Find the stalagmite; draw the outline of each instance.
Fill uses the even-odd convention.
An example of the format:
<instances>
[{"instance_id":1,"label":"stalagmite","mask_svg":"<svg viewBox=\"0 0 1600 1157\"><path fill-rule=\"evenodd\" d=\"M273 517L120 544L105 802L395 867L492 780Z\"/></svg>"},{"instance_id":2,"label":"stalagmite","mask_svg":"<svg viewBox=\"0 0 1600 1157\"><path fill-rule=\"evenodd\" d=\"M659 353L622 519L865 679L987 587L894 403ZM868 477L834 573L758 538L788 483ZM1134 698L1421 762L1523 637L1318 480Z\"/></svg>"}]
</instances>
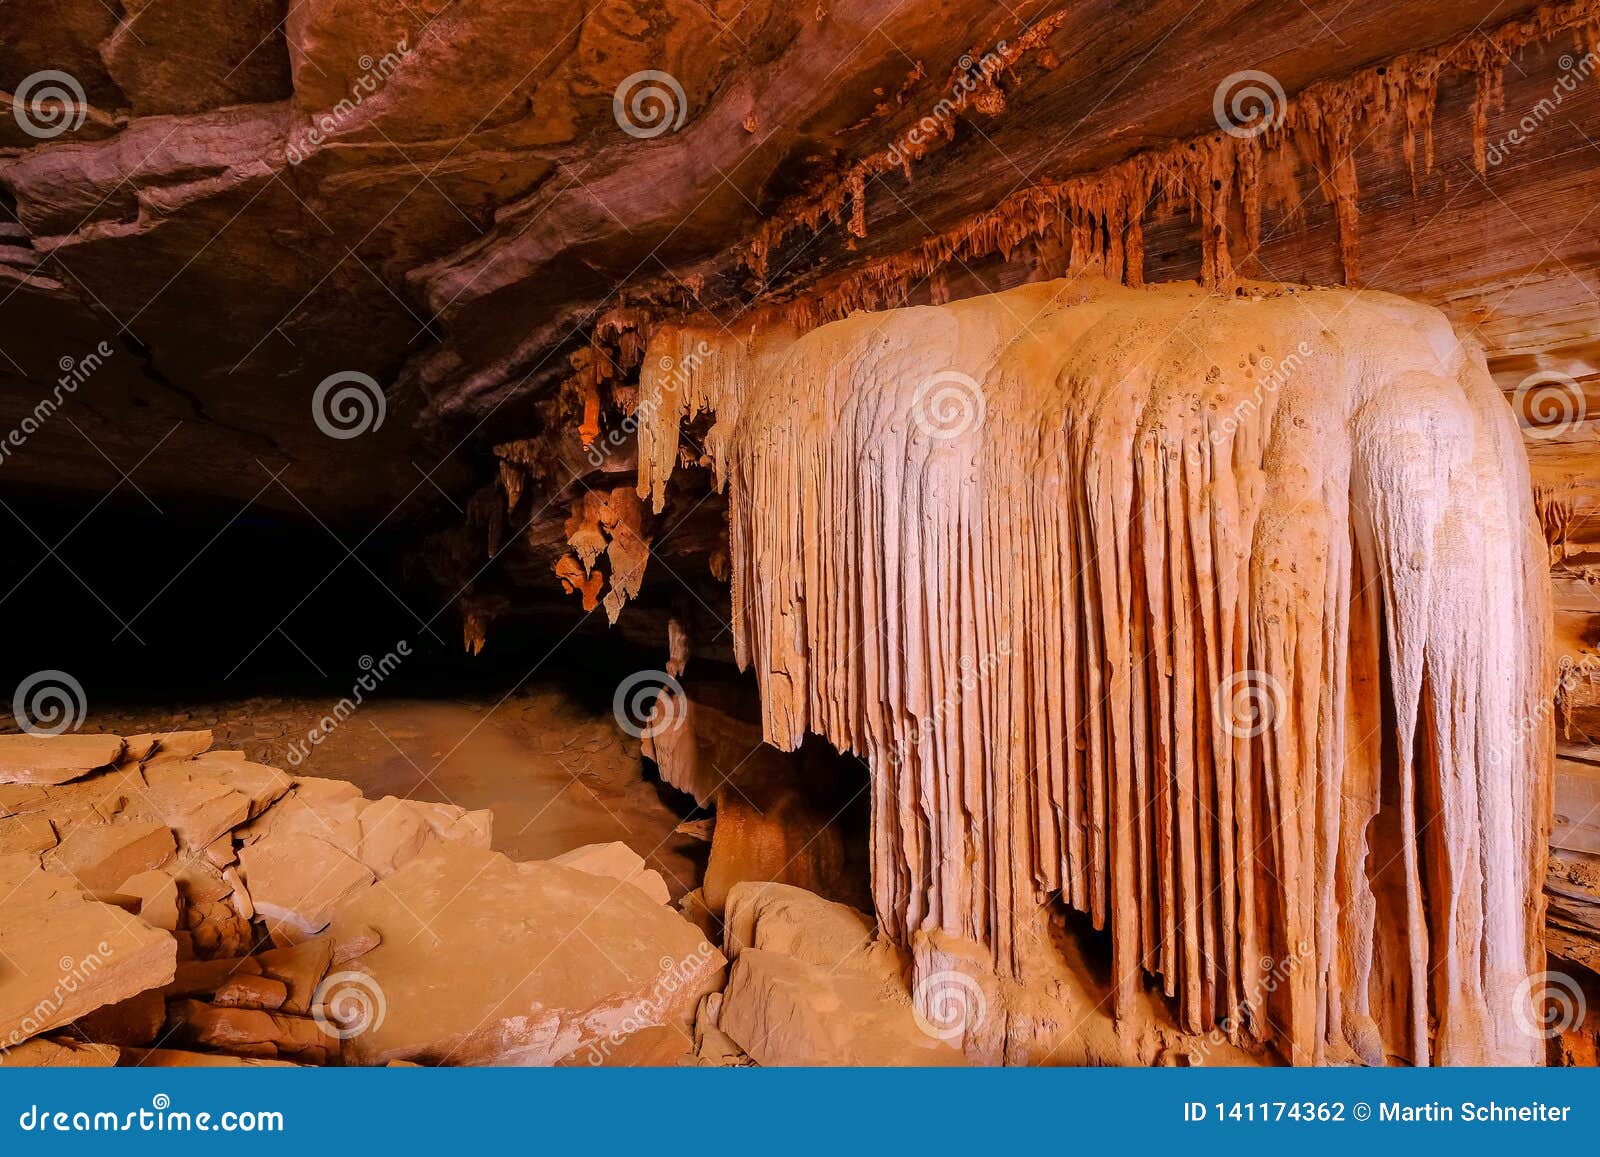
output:
<instances>
[{"instance_id":1,"label":"stalagmite","mask_svg":"<svg viewBox=\"0 0 1600 1157\"><path fill-rule=\"evenodd\" d=\"M1548 810L1548 574L1518 432L1476 349L1461 342L1439 312L1386 294L1249 285L1229 295L1072 279L947 304L855 315L804 334L771 327L736 336L711 323L658 329L642 362L638 491L661 509L683 418L716 414L704 446L729 497L735 655L759 677L765 739L790 750L812 731L868 759L873 777L872 880L879 927L902 946L932 935L984 945L999 975L1026 984L1048 950L1040 915L1059 900L1110 933L1112 1007L1125 1028L1147 984L1167 996L1179 1028L1272 1047L1292 1062L1535 1063L1542 1042L1521 1030L1524 978L1543 968L1540 897Z\"/></svg>"}]
</instances>

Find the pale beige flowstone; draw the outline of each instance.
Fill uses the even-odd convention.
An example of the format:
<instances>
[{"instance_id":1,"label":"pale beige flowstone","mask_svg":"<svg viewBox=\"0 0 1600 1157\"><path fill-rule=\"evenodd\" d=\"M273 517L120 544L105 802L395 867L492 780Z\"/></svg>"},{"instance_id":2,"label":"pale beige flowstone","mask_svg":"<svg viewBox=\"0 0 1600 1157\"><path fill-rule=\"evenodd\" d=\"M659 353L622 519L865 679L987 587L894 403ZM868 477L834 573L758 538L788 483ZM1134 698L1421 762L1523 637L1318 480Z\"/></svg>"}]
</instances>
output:
<instances>
[{"instance_id":1,"label":"pale beige flowstone","mask_svg":"<svg viewBox=\"0 0 1600 1157\"><path fill-rule=\"evenodd\" d=\"M1180 1028L1273 1047L1293 1062L1538 1063L1521 985L1543 966L1541 889L1549 808L1549 581L1518 430L1479 353L1436 310L1383 294L1242 284L1228 294L1057 280L945 305L860 314L807 332L687 326L659 329L645 358L639 397L639 491L660 509L686 417L716 414L704 446L729 496L736 656L759 677L766 740L792 750L809 730L867 758L873 772L873 887L879 925L902 946L930 933L981 944L1008 983L1050 974L1041 914L1059 900L1110 931L1112 1007L1128 1033L1148 984L1171 999ZM918 952L918 990L957 955Z\"/></svg>"}]
</instances>

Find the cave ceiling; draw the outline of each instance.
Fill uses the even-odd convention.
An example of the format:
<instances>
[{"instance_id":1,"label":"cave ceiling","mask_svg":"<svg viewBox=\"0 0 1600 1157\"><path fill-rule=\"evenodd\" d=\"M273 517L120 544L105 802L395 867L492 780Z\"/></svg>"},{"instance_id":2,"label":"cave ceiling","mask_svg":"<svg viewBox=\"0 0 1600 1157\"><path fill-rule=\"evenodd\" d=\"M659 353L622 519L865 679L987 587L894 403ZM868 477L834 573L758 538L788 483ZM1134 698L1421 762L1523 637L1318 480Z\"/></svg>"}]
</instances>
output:
<instances>
[{"instance_id":1,"label":"cave ceiling","mask_svg":"<svg viewBox=\"0 0 1600 1157\"><path fill-rule=\"evenodd\" d=\"M859 2L807 5L765 3L247 2L220 16L187 0L65 1L0 7L0 89L22 103L41 72L64 73L83 93L66 120L28 133L15 115L0 121L0 358L6 426L22 420L68 368L90 363L71 422L47 423L4 467L10 486L68 489L98 500L111 488L243 504L360 528L465 501L494 442L538 434L574 352L615 312L707 310L731 326L754 304L798 294L874 259L904 252L1036 183L1102 170L1135 153L1211 132L1218 79L1247 68L1269 72L1289 95L1425 46L1457 44L1470 56L1531 4L1474 2L1128 3ZM1413 195L1398 149L1374 147L1361 190L1366 284L1417 294L1467 317L1499 357L1531 363L1551 349L1580 359L1595 323L1595 250L1583 188L1600 154L1594 94L1587 92L1528 147L1528 162L1479 174L1472 164L1470 92L1441 91L1434 167ZM1335 284L1342 279L1330 208L1314 196L1296 218L1269 224L1252 274ZM914 163L865 175L843 221L801 221L860 165L900 139L989 58L1004 64ZM383 389L383 423L357 438L329 438L312 419L315 390L332 374L366 374ZM666 74L683 94L670 123L626 130L613 105L622 84L643 70ZM1192 220L1149 225L1145 277L1196 278L1201 264ZM952 263L935 281L1017 280L1015 253ZM750 243L780 218L798 222L752 262ZM1505 60L1511 88L1535 65ZM1021 263L1049 264L1049 245L1038 244Z\"/></svg>"},{"instance_id":2,"label":"cave ceiling","mask_svg":"<svg viewBox=\"0 0 1600 1157\"><path fill-rule=\"evenodd\" d=\"M627 414L651 328L690 318L730 333L778 318L808 327L860 309L945 301L1081 271L1143 282L1254 279L1392 290L1440 307L1486 351L1494 378L1515 404L1531 375L1554 374L1590 406L1600 351L1600 248L1592 220L1600 158L1600 5L1437 0L1182 4L1147 2L549 3L251 2L221 17L189 0L13 2L0 7L0 209L0 426L24 435L0 457L5 496L60 495L68 506L208 508L217 527L250 514L321 526L357 545L379 533L430 541L424 571L459 602L469 647L509 601L523 611L577 609L557 580L573 536L633 474L631 453L586 454L584 441ZM1559 645L1576 657L1600 639L1600 600L1593 591L1600 504L1591 422L1562 422L1548 432L1524 422L1536 493L1552 544ZM652 532L646 585L721 631L722 499L691 479ZM1262 136L1224 132L1240 80L1289 116ZM658 641L662 622L621 623Z\"/></svg>"}]
</instances>

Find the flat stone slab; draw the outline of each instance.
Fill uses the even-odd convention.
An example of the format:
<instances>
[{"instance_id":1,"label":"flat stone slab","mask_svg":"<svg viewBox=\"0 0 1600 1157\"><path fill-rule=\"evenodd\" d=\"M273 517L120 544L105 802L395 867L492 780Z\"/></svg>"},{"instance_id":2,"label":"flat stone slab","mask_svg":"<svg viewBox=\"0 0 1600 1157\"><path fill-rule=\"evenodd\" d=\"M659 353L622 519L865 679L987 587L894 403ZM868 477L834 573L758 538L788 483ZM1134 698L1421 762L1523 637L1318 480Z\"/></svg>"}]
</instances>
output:
<instances>
[{"instance_id":1,"label":"flat stone slab","mask_svg":"<svg viewBox=\"0 0 1600 1157\"><path fill-rule=\"evenodd\" d=\"M689 1022L701 996L720 986L725 960L693 924L633 886L547 862L514 863L500 854L451 843L441 845L360 894L339 911L333 932L346 923L370 925L382 935L382 943L328 978L323 999L348 1034L343 1046L346 1063L374 1064L396 1059L438 1064L549 1065L588 1050L608 1051L644 1028L673 1026L682 1030L683 1052L691 1048Z\"/></svg>"},{"instance_id":2,"label":"flat stone slab","mask_svg":"<svg viewBox=\"0 0 1600 1157\"><path fill-rule=\"evenodd\" d=\"M20 734L16 735L0 735L0 783L56 785L77 779L98 768L106 767L118 761L124 748L124 741L120 736L70 734L55 736Z\"/></svg>"},{"instance_id":3,"label":"flat stone slab","mask_svg":"<svg viewBox=\"0 0 1600 1157\"><path fill-rule=\"evenodd\" d=\"M89 1012L172 982L178 945L170 933L149 926L115 906L86 899L69 879L38 871L11 884L12 898L0 905L0 1048L7 1048L70 1023Z\"/></svg>"}]
</instances>

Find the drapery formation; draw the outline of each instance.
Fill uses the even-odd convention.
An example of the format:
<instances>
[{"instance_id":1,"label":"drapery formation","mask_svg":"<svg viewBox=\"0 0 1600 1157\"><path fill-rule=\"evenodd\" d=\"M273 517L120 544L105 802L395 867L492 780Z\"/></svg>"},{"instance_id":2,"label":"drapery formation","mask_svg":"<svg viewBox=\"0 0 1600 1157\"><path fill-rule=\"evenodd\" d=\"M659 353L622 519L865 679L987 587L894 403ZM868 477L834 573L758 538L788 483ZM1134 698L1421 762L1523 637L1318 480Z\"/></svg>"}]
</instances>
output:
<instances>
[{"instance_id":1,"label":"drapery formation","mask_svg":"<svg viewBox=\"0 0 1600 1157\"><path fill-rule=\"evenodd\" d=\"M774 326L733 335L711 323L658 330L645 359L639 402L640 494L660 499L679 458L679 422L713 411L704 451L729 494L735 651L760 681L766 739L789 750L810 730L867 758L873 774L873 891L880 925L897 940L931 928L987 944L1003 974L1025 975L1030 922L1055 896L1111 932L1113 1008L1125 1010L1145 977L1167 994L1180 1027L1269 1043L1294 1062L1528 1063L1541 1054L1527 1021L1525 977L1542 967L1539 925L1549 754L1547 578L1517 426L1476 353L1437 311L1383 294L1252 286L1226 297L1175 286L1136 290L1098 282L1046 282L952 304L855 315L804 334Z\"/></svg>"}]
</instances>

